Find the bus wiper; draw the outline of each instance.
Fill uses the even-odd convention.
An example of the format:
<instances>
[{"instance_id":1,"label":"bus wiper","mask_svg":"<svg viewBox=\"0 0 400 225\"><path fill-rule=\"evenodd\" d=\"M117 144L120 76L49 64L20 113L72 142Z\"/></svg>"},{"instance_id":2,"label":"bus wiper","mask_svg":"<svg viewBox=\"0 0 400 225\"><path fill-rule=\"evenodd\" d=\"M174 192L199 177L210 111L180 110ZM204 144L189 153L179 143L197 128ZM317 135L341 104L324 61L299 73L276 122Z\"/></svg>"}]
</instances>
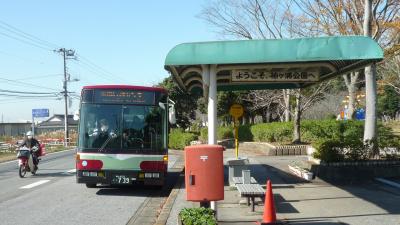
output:
<instances>
[{"instance_id":1,"label":"bus wiper","mask_svg":"<svg viewBox=\"0 0 400 225\"><path fill-rule=\"evenodd\" d=\"M110 133L110 134L109 136L103 144L98 150L99 152L103 152L104 151L105 153L104 149L110 140L114 138L115 136L116 138L116 134L114 133Z\"/></svg>"}]
</instances>

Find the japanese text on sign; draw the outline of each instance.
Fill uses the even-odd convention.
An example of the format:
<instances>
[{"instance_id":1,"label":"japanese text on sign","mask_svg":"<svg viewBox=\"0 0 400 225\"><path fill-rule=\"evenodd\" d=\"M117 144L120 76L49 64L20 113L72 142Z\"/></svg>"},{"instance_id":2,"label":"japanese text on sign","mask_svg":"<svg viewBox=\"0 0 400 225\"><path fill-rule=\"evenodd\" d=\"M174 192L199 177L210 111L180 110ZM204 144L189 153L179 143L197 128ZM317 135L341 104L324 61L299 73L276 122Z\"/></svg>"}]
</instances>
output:
<instances>
[{"instance_id":1,"label":"japanese text on sign","mask_svg":"<svg viewBox=\"0 0 400 225\"><path fill-rule=\"evenodd\" d=\"M315 82L319 80L319 73L316 71L276 71L254 70L233 70L231 78L232 82L291 82L295 81L310 82Z\"/></svg>"}]
</instances>

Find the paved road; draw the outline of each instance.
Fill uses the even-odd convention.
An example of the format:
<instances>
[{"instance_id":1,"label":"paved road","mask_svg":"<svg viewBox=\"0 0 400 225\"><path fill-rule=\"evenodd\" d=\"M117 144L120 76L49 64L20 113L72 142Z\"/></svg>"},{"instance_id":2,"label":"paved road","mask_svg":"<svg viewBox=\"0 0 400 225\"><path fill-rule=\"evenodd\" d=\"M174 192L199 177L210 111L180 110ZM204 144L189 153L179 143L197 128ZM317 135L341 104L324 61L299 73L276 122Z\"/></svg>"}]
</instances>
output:
<instances>
[{"instance_id":1,"label":"paved road","mask_svg":"<svg viewBox=\"0 0 400 225\"><path fill-rule=\"evenodd\" d=\"M141 187L117 188L102 188L88 189L84 184L76 184L75 180L74 167L74 150L62 152L48 155L43 158L40 164L38 173L34 176L27 174L26 178L22 179L18 177L18 171L17 162L0 163L0 224L27 224L31 225L36 224L110 224L117 225L126 223L141 205L147 197L151 196L155 190ZM170 160L169 167L172 167L178 157L170 155Z\"/></svg>"}]
</instances>

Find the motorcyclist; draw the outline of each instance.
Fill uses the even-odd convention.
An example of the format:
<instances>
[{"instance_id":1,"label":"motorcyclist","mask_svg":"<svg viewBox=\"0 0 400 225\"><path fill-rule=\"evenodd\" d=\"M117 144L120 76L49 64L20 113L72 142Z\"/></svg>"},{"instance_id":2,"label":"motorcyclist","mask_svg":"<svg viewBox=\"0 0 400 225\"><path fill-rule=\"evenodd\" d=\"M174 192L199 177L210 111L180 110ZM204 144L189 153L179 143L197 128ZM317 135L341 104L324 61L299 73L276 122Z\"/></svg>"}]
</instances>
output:
<instances>
[{"instance_id":1,"label":"motorcyclist","mask_svg":"<svg viewBox=\"0 0 400 225\"><path fill-rule=\"evenodd\" d=\"M36 147L37 150L36 151L32 151L33 162L37 170L38 159L39 155L38 156L39 152L40 145L38 141L33 137L33 133L30 131L29 130L26 134L26 138L24 139L22 143L19 144L18 147L22 147L24 146L32 150L32 148Z\"/></svg>"}]
</instances>

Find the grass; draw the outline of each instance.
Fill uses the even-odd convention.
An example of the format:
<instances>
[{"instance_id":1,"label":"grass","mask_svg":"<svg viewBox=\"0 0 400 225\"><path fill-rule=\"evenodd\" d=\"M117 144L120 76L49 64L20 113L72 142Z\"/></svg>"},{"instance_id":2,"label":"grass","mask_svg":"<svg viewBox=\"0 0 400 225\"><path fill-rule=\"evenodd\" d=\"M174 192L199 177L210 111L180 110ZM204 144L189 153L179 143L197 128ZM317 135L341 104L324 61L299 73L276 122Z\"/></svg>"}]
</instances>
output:
<instances>
[{"instance_id":1,"label":"grass","mask_svg":"<svg viewBox=\"0 0 400 225\"><path fill-rule=\"evenodd\" d=\"M0 152L0 162L4 162L14 160L16 159L16 154L14 153L6 153Z\"/></svg>"},{"instance_id":2,"label":"grass","mask_svg":"<svg viewBox=\"0 0 400 225\"><path fill-rule=\"evenodd\" d=\"M385 126L390 127L396 135L400 135L400 121L393 121L385 123Z\"/></svg>"}]
</instances>

